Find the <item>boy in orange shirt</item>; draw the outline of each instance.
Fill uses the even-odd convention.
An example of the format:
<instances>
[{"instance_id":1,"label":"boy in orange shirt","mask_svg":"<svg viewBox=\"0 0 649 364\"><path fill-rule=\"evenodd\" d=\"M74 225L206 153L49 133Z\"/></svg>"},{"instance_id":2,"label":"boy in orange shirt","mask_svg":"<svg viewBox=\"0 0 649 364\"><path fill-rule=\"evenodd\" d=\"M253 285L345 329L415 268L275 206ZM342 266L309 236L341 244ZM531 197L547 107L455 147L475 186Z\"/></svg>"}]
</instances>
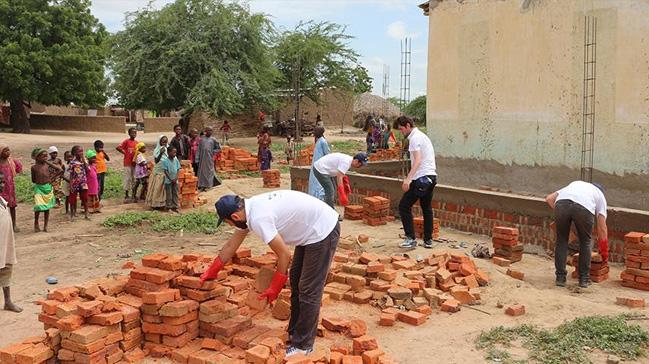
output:
<instances>
[{"instance_id":1,"label":"boy in orange shirt","mask_svg":"<svg viewBox=\"0 0 649 364\"><path fill-rule=\"evenodd\" d=\"M100 140L96 140L94 143L94 147L96 154L96 166L97 178L99 185L99 192L98 197L100 202L101 201L104 189L104 184L105 176L107 169L106 161L110 161L109 156L105 153L104 148L104 143Z\"/></svg>"}]
</instances>

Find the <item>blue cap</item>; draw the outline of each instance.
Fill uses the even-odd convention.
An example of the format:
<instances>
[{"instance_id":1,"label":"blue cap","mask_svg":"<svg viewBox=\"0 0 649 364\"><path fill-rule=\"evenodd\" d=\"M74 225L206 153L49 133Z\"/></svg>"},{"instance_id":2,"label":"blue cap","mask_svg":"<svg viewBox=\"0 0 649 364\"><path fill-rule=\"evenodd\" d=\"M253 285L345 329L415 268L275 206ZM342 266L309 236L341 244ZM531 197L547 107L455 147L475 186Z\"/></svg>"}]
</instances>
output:
<instances>
[{"instance_id":1,"label":"blue cap","mask_svg":"<svg viewBox=\"0 0 649 364\"><path fill-rule=\"evenodd\" d=\"M215 204L216 211L219 218L217 223L217 227L220 226L224 219L231 218L231 215L239 210L239 206L241 199L238 195L225 195L220 198Z\"/></svg>"},{"instance_id":2,"label":"blue cap","mask_svg":"<svg viewBox=\"0 0 649 364\"><path fill-rule=\"evenodd\" d=\"M363 166L367 165L368 161L368 157L367 153L363 152L359 152L352 158L361 162Z\"/></svg>"}]
</instances>

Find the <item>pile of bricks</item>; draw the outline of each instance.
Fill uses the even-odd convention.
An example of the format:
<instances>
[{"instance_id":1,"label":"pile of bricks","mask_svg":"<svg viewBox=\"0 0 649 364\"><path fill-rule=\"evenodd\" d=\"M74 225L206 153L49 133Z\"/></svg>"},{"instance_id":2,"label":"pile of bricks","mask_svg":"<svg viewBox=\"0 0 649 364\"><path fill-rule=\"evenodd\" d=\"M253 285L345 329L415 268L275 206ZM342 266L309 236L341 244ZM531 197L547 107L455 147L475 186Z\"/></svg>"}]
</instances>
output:
<instances>
[{"instance_id":1,"label":"pile of bricks","mask_svg":"<svg viewBox=\"0 0 649 364\"><path fill-rule=\"evenodd\" d=\"M372 196L363 198L363 212L362 214L364 223L371 226L377 226L385 224L387 222L395 219L389 216L390 210L390 200L380 196Z\"/></svg>"},{"instance_id":2,"label":"pile of bricks","mask_svg":"<svg viewBox=\"0 0 649 364\"><path fill-rule=\"evenodd\" d=\"M335 344L331 346L328 361L325 355L318 353L312 357L312 361L336 364L348 363L371 364L389 364L396 363L381 350L375 338L367 334L367 325L364 320L354 319L345 319L333 316L326 316L321 319L321 324L319 330L319 335L325 336L325 329L327 334L342 336L352 341L349 346L341 337L335 338ZM300 362L303 358L290 359L295 362Z\"/></svg>"},{"instance_id":3,"label":"pile of bricks","mask_svg":"<svg viewBox=\"0 0 649 364\"><path fill-rule=\"evenodd\" d=\"M372 304L382 308L379 325L392 326L397 320L416 326L423 324L432 312L432 307L437 307L446 312L458 312L462 304L475 304L481 302L480 287L489 284L489 277L482 271L477 269L473 261L463 254L451 254L444 252L435 252L421 262L398 255L388 256L365 252L359 255L353 251L338 251L335 256L325 289L325 293L328 299L337 300L345 300L359 304Z\"/></svg>"},{"instance_id":4,"label":"pile of bricks","mask_svg":"<svg viewBox=\"0 0 649 364\"><path fill-rule=\"evenodd\" d=\"M591 255L591 263L589 275L591 281L597 283L605 281L609 278L609 269L608 262L603 260L600 254L593 252ZM572 264L575 269L572 274L572 278L579 278L579 253L572 256Z\"/></svg>"},{"instance_id":5,"label":"pile of bricks","mask_svg":"<svg viewBox=\"0 0 649 364\"><path fill-rule=\"evenodd\" d=\"M519 230L516 228L501 226L495 226L493 229L492 239L494 250L494 256L500 258L504 259L512 263L522 260L523 252L523 246L519 241Z\"/></svg>"},{"instance_id":6,"label":"pile of bricks","mask_svg":"<svg viewBox=\"0 0 649 364\"><path fill-rule=\"evenodd\" d=\"M621 273L622 285L626 287L649 291L649 234L638 232L630 232L624 236L624 245L625 263L626 269Z\"/></svg>"},{"instance_id":7,"label":"pile of bricks","mask_svg":"<svg viewBox=\"0 0 649 364\"><path fill-rule=\"evenodd\" d=\"M181 160L181 168L178 174L178 185L180 196L180 202L181 208L192 208L206 203L206 200L199 200L198 195L198 179L194 174L193 169L189 160Z\"/></svg>"},{"instance_id":8,"label":"pile of bricks","mask_svg":"<svg viewBox=\"0 0 649 364\"><path fill-rule=\"evenodd\" d=\"M424 231L424 220L423 216L413 217L413 222L415 234L415 238L423 239ZM433 218L433 224L432 239L439 239L440 229L440 220L437 218Z\"/></svg>"},{"instance_id":9,"label":"pile of bricks","mask_svg":"<svg viewBox=\"0 0 649 364\"><path fill-rule=\"evenodd\" d=\"M280 186L280 171L276 169L268 169L270 170L266 170L262 171L263 187L266 188L279 188Z\"/></svg>"},{"instance_id":10,"label":"pile of bricks","mask_svg":"<svg viewBox=\"0 0 649 364\"><path fill-rule=\"evenodd\" d=\"M348 220L362 220L363 218L363 213L364 209L362 205L349 205L345 207L344 214L344 218Z\"/></svg>"},{"instance_id":11,"label":"pile of bricks","mask_svg":"<svg viewBox=\"0 0 649 364\"><path fill-rule=\"evenodd\" d=\"M259 171L259 164L256 156L244 149L242 149L224 146L221 152L221 159L217 161L217 170L227 173L231 173L241 171Z\"/></svg>"},{"instance_id":12,"label":"pile of bricks","mask_svg":"<svg viewBox=\"0 0 649 364\"><path fill-rule=\"evenodd\" d=\"M298 151L297 151L295 159L293 161L293 165L296 166L309 166L312 164L314 147L315 147L315 144L313 144Z\"/></svg>"},{"instance_id":13,"label":"pile of bricks","mask_svg":"<svg viewBox=\"0 0 649 364\"><path fill-rule=\"evenodd\" d=\"M399 160L401 149L397 146L387 149L379 149L369 155L369 161L376 161Z\"/></svg>"}]
</instances>

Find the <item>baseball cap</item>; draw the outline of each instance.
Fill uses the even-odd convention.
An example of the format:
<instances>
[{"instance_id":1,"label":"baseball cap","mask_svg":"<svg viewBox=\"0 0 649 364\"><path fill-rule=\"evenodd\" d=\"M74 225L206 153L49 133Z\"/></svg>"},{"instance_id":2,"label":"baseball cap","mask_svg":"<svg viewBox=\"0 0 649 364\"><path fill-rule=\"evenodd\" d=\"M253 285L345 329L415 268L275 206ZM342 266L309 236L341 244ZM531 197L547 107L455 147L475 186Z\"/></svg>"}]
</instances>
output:
<instances>
[{"instance_id":1,"label":"baseball cap","mask_svg":"<svg viewBox=\"0 0 649 364\"><path fill-rule=\"evenodd\" d=\"M95 157L96 157L97 154L95 150L90 149L86 151L85 155L87 159L89 159Z\"/></svg>"},{"instance_id":2,"label":"baseball cap","mask_svg":"<svg viewBox=\"0 0 649 364\"><path fill-rule=\"evenodd\" d=\"M55 146L50 146L48 149L48 154L50 154L56 152L58 153L58 148Z\"/></svg>"},{"instance_id":3,"label":"baseball cap","mask_svg":"<svg viewBox=\"0 0 649 364\"><path fill-rule=\"evenodd\" d=\"M367 153L363 152L359 152L352 158L361 162L363 166L367 165L368 161L368 158Z\"/></svg>"},{"instance_id":4,"label":"baseball cap","mask_svg":"<svg viewBox=\"0 0 649 364\"><path fill-rule=\"evenodd\" d=\"M225 195L220 198L215 204L215 206L218 217L217 227L221 225L224 219L229 218L231 215L239 210L239 204L241 200L240 196L234 195Z\"/></svg>"}]
</instances>

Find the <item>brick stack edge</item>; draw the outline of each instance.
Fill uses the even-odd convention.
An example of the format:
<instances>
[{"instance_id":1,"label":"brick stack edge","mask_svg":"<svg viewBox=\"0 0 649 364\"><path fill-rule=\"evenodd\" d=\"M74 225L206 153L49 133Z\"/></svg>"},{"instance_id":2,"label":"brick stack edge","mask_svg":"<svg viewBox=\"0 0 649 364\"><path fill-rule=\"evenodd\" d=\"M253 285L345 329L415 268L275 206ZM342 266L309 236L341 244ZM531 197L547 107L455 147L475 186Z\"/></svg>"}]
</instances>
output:
<instances>
[{"instance_id":1,"label":"brick stack edge","mask_svg":"<svg viewBox=\"0 0 649 364\"><path fill-rule=\"evenodd\" d=\"M372 196L363 198L362 207L363 205L362 218L364 223L371 226L377 226L386 224L389 221L394 221L394 216L390 216L390 200L380 196Z\"/></svg>"},{"instance_id":2,"label":"brick stack edge","mask_svg":"<svg viewBox=\"0 0 649 364\"><path fill-rule=\"evenodd\" d=\"M259 171L259 164L256 156L255 156L245 149L234 148L226 146L223 146L221 152L222 158L217 161L217 170L226 174L226 177L234 177L234 173L246 171Z\"/></svg>"},{"instance_id":3,"label":"brick stack edge","mask_svg":"<svg viewBox=\"0 0 649 364\"><path fill-rule=\"evenodd\" d=\"M270 285L277 259L273 252L253 257L249 249L239 249L232 261L219 274L218 278L201 286L198 277L211 263L213 257L192 253L180 256L156 253L143 257L140 265L124 264L132 269L129 274L100 279L74 286L55 289L46 298L36 302L43 308L38 320L44 324L45 333L0 349L0 362L24 364L50 363L105 364L138 362L146 357L166 357L183 364L202 364L214 362L241 363L283 363L287 335L284 329L256 325L252 317L267 309L276 320L288 320L290 313L290 289L284 288L270 309L256 297ZM379 325L394 325L397 320L415 326L423 324L436 307L447 312L457 312L462 304L477 303L480 299L480 286L488 284L489 278L466 256L461 254L435 253L420 262L396 255L387 256L339 249L331 268L323 297L323 305L342 299L359 304L371 304L382 309ZM352 343L347 348L338 339L328 354L318 351L306 358L298 356L287 363L357 363L394 363L378 346L375 339L367 334L367 326L363 320L339 319L337 325L331 325L332 317L323 317L319 335L325 335L324 329L345 335Z\"/></svg>"},{"instance_id":4,"label":"brick stack edge","mask_svg":"<svg viewBox=\"0 0 649 364\"><path fill-rule=\"evenodd\" d=\"M641 232L630 232L624 236L625 246L624 252L626 269L621 273L622 285L626 287L649 291L649 234Z\"/></svg>"},{"instance_id":5,"label":"brick stack edge","mask_svg":"<svg viewBox=\"0 0 649 364\"><path fill-rule=\"evenodd\" d=\"M270 170L266 170L262 171L262 175L263 185L264 188L279 188L280 186L280 171L276 169L268 169Z\"/></svg>"},{"instance_id":6,"label":"brick stack edge","mask_svg":"<svg viewBox=\"0 0 649 364\"><path fill-rule=\"evenodd\" d=\"M608 262L603 261L603 259L599 253L592 252L591 257L591 265L589 274L591 281L597 283L605 281L609 278L609 267ZM572 256L572 264L575 268L572 274L572 278L579 278L579 255L578 253Z\"/></svg>"},{"instance_id":7,"label":"brick stack edge","mask_svg":"<svg viewBox=\"0 0 649 364\"><path fill-rule=\"evenodd\" d=\"M494 256L496 257L505 259L512 263L522 260L523 252L523 246L519 240L519 230L516 228L501 226L494 226L492 236L492 241L494 249Z\"/></svg>"},{"instance_id":8,"label":"brick stack edge","mask_svg":"<svg viewBox=\"0 0 649 364\"><path fill-rule=\"evenodd\" d=\"M193 208L207 203L206 199L198 197L198 186L197 188L198 179L194 174L190 161L184 159L181 163L181 168L178 174L178 184L181 208Z\"/></svg>"},{"instance_id":9,"label":"brick stack edge","mask_svg":"<svg viewBox=\"0 0 649 364\"><path fill-rule=\"evenodd\" d=\"M424 221L423 217L419 216L420 217L414 217L413 220L415 235L416 238L423 238L424 228ZM439 239L440 225L440 220L436 218L433 218L433 224L432 239Z\"/></svg>"}]
</instances>

